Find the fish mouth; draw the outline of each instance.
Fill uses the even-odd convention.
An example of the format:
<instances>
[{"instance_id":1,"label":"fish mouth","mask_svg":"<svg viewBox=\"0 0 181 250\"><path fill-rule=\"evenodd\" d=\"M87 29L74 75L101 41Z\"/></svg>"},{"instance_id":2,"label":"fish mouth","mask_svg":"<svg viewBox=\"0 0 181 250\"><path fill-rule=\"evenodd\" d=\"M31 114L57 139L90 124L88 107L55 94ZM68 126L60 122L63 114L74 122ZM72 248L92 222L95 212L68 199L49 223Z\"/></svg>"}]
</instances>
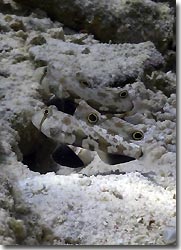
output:
<instances>
[{"instance_id":1,"label":"fish mouth","mask_svg":"<svg viewBox=\"0 0 181 250\"><path fill-rule=\"evenodd\" d=\"M128 115L132 115L134 109L134 105L135 104L131 103L130 109L125 111L125 112L122 113L127 116Z\"/></svg>"},{"instance_id":2,"label":"fish mouth","mask_svg":"<svg viewBox=\"0 0 181 250\"><path fill-rule=\"evenodd\" d=\"M106 155L106 160L108 164L113 165L124 163L136 160L141 157L143 156L143 154L142 149L138 158L137 158L126 155L110 154L110 153Z\"/></svg>"},{"instance_id":3,"label":"fish mouth","mask_svg":"<svg viewBox=\"0 0 181 250\"><path fill-rule=\"evenodd\" d=\"M131 161L136 160L136 158L130 156L117 154L113 153L105 153L101 151L97 151L98 154L101 160L110 165L114 165L124 163Z\"/></svg>"},{"instance_id":4,"label":"fish mouth","mask_svg":"<svg viewBox=\"0 0 181 250\"><path fill-rule=\"evenodd\" d=\"M132 110L133 110L134 106L135 105L131 102L130 108L128 112Z\"/></svg>"},{"instance_id":5,"label":"fish mouth","mask_svg":"<svg viewBox=\"0 0 181 250\"><path fill-rule=\"evenodd\" d=\"M140 157L144 156L143 155L143 151L141 149Z\"/></svg>"},{"instance_id":6,"label":"fish mouth","mask_svg":"<svg viewBox=\"0 0 181 250\"><path fill-rule=\"evenodd\" d=\"M119 155L111 154L113 155L109 154L111 155L107 155L107 160L110 165L114 165L128 162L135 160L136 160L136 158L124 155Z\"/></svg>"}]
</instances>

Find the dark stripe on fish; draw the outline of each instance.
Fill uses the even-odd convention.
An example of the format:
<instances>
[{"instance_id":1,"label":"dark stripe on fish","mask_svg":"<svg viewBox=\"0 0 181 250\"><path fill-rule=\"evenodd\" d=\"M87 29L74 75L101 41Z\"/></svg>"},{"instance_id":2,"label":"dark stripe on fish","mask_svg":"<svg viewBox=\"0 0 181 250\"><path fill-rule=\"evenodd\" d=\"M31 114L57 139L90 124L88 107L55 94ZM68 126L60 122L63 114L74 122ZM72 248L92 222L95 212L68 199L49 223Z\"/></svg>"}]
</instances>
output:
<instances>
[{"instance_id":1,"label":"dark stripe on fish","mask_svg":"<svg viewBox=\"0 0 181 250\"><path fill-rule=\"evenodd\" d=\"M68 146L64 144L62 144L53 152L52 157L55 162L63 166L66 166L72 168L77 168L84 167L84 163L83 162L75 153L72 149Z\"/></svg>"}]
</instances>

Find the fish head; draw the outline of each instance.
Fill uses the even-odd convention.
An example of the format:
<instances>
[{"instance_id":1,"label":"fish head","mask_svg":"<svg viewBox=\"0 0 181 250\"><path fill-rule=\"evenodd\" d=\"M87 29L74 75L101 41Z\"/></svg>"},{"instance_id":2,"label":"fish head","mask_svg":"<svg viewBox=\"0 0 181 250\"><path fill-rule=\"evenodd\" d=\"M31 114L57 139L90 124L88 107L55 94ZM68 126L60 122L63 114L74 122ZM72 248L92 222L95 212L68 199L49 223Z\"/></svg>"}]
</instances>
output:
<instances>
[{"instance_id":1,"label":"fish head","mask_svg":"<svg viewBox=\"0 0 181 250\"><path fill-rule=\"evenodd\" d=\"M82 120L88 124L90 126L98 125L100 127L107 130L107 133L113 135L118 135L124 138L124 140L137 142L142 140L144 138L144 134L142 130L141 130L135 125L131 124L120 118L116 117L114 117L114 114L103 115L95 109L93 108L89 105L83 100L81 100L74 113L74 115L77 119Z\"/></svg>"},{"instance_id":2,"label":"fish head","mask_svg":"<svg viewBox=\"0 0 181 250\"><path fill-rule=\"evenodd\" d=\"M134 107L134 105L132 99L128 90L124 88L116 88L106 87L104 88L98 88L97 91L98 99L99 101L102 105L99 109L101 113L107 113L118 114L130 112Z\"/></svg>"},{"instance_id":3,"label":"fish head","mask_svg":"<svg viewBox=\"0 0 181 250\"><path fill-rule=\"evenodd\" d=\"M53 139L55 141L62 143L68 144L72 144L76 141L76 136L74 132L75 130L75 124L73 116L69 115L57 110L57 108L53 105L39 111L32 117L32 121L33 125L45 135L49 138Z\"/></svg>"}]
</instances>

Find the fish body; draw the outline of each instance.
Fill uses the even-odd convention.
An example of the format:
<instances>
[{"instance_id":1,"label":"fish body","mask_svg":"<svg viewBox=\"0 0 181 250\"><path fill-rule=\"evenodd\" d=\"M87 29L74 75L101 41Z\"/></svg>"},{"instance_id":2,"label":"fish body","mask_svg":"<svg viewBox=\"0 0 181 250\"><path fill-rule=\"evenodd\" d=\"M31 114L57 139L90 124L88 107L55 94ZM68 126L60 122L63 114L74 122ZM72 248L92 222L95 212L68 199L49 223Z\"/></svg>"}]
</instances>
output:
<instances>
[{"instance_id":1,"label":"fish body","mask_svg":"<svg viewBox=\"0 0 181 250\"><path fill-rule=\"evenodd\" d=\"M81 100L85 100L89 105L97 110L102 113L108 113L119 114L128 112L133 109L133 103L130 96L128 91L124 88L114 88L102 86L92 87L82 75L76 72L74 77L70 77L69 72L65 73L65 71L63 76L61 70L56 63L50 63L45 70L45 72L41 80L43 85L43 78L47 78L45 79L43 89L47 89L57 97L61 99L68 99L78 104Z\"/></svg>"}]
</instances>

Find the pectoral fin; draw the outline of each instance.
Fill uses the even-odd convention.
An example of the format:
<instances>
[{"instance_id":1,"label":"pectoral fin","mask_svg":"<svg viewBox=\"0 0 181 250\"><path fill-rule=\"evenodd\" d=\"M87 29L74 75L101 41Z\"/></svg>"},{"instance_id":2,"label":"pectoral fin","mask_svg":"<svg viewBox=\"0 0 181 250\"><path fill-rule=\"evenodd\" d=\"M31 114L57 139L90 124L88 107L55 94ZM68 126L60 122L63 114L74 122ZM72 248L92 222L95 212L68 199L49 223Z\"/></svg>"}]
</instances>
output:
<instances>
[{"instance_id":1,"label":"pectoral fin","mask_svg":"<svg viewBox=\"0 0 181 250\"><path fill-rule=\"evenodd\" d=\"M71 168L75 168L84 167L84 163L83 162L75 153L72 149L68 146L64 144L61 144L61 145L57 147L55 151L53 152L52 157L55 162L61 165L66 166Z\"/></svg>"},{"instance_id":2,"label":"pectoral fin","mask_svg":"<svg viewBox=\"0 0 181 250\"><path fill-rule=\"evenodd\" d=\"M135 160L135 158L123 155L119 155L115 154L105 153L101 151L99 151L98 154L102 161L103 161L108 164L112 165L121 164L119 163L124 163Z\"/></svg>"}]
</instances>

